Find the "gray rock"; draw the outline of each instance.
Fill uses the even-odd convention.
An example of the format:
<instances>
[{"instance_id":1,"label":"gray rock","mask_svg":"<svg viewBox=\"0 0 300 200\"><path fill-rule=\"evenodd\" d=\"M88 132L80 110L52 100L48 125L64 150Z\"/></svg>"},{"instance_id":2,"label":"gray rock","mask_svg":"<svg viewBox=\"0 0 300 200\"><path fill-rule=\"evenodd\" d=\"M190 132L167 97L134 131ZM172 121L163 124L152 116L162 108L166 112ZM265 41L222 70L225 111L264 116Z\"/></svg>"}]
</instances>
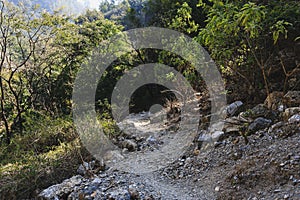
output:
<instances>
[{"instance_id":1,"label":"gray rock","mask_svg":"<svg viewBox=\"0 0 300 200\"><path fill-rule=\"evenodd\" d=\"M283 122L279 122L277 123L272 125L268 130L268 134L272 135L272 134L276 133L274 134L279 134L277 133L281 134L283 130L282 131L282 127L286 124Z\"/></svg>"},{"instance_id":2,"label":"gray rock","mask_svg":"<svg viewBox=\"0 0 300 200\"><path fill-rule=\"evenodd\" d=\"M149 144L153 144L157 143L157 139L153 136L149 136L146 140Z\"/></svg>"},{"instance_id":3,"label":"gray rock","mask_svg":"<svg viewBox=\"0 0 300 200\"><path fill-rule=\"evenodd\" d=\"M126 148L123 148L122 151L123 156L124 154L128 154L129 152L130 151Z\"/></svg>"},{"instance_id":4,"label":"gray rock","mask_svg":"<svg viewBox=\"0 0 300 200\"><path fill-rule=\"evenodd\" d=\"M240 114L240 117L247 118L255 119L259 117L261 117L273 120L274 121L276 121L278 118L280 112L277 110L272 110L268 109L266 105L262 104L258 104L258 105L251 109L244 112Z\"/></svg>"},{"instance_id":5,"label":"gray rock","mask_svg":"<svg viewBox=\"0 0 300 200\"><path fill-rule=\"evenodd\" d=\"M265 106L267 105L262 104L258 104L258 105L251 109L249 113L248 112L249 116L249 117L253 118L264 117L267 115L268 115L268 114L270 110Z\"/></svg>"},{"instance_id":6,"label":"gray rock","mask_svg":"<svg viewBox=\"0 0 300 200\"><path fill-rule=\"evenodd\" d=\"M272 123L272 120L267 119L260 117L256 119L249 125L248 130L251 133L255 132L262 129L269 127Z\"/></svg>"},{"instance_id":7,"label":"gray rock","mask_svg":"<svg viewBox=\"0 0 300 200\"><path fill-rule=\"evenodd\" d=\"M75 188L81 184L82 184L84 178L82 176L79 175L75 176L71 177L73 178L67 179L60 184L57 184L50 187L42 191L39 195L40 198L47 199L47 200L60 199L64 196L70 194Z\"/></svg>"},{"instance_id":8,"label":"gray rock","mask_svg":"<svg viewBox=\"0 0 300 200\"><path fill-rule=\"evenodd\" d=\"M222 131L216 131L212 133L211 137L213 141L218 141L220 137L222 137L225 133Z\"/></svg>"},{"instance_id":9,"label":"gray rock","mask_svg":"<svg viewBox=\"0 0 300 200\"><path fill-rule=\"evenodd\" d=\"M210 126L208 130L211 134L212 133L216 131L222 131L224 128L224 122L217 122L213 124L212 123L211 128Z\"/></svg>"},{"instance_id":10,"label":"gray rock","mask_svg":"<svg viewBox=\"0 0 300 200\"><path fill-rule=\"evenodd\" d=\"M77 172L78 174L82 175L86 175L88 171L93 169L95 164L95 161L92 161L88 163L86 162L85 162L78 167Z\"/></svg>"},{"instance_id":11,"label":"gray rock","mask_svg":"<svg viewBox=\"0 0 300 200\"><path fill-rule=\"evenodd\" d=\"M243 104L241 101L236 101L232 103L225 108L226 114L228 116L234 116L241 107Z\"/></svg>"},{"instance_id":12,"label":"gray rock","mask_svg":"<svg viewBox=\"0 0 300 200\"><path fill-rule=\"evenodd\" d=\"M293 116L289 118L288 122L291 123L300 123L300 114L297 114L293 115Z\"/></svg>"},{"instance_id":13,"label":"gray rock","mask_svg":"<svg viewBox=\"0 0 300 200\"><path fill-rule=\"evenodd\" d=\"M201 130L199 136L197 140L198 144L198 149L204 148L204 149L209 147L213 142L212 137L209 133L208 135L208 132L204 130Z\"/></svg>"},{"instance_id":14,"label":"gray rock","mask_svg":"<svg viewBox=\"0 0 300 200\"><path fill-rule=\"evenodd\" d=\"M205 134L204 135L200 135L198 139L198 142L212 142L212 138L211 135Z\"/></svg>"},{"instance_id":15,"label":"gray rock","mask_svg":"<svg viewBox=\"0 0 300 200\"><path fill-rule=\"evenodd\" d=\"M111 150L107 152L106 152L103 157L103 160L108 164L115 163L119 162L119 161L124 159L124 157L121 153L120 151L116 150Z\"/></svg>"},{"instance_id":16,"label":"gray rock","mask_svg":"<svg viewBox=\"0 0 300 200\"><path fill-rule=\"evenodd\" d=\"M212 138L210 134L207 134L209 133L205 130L200 130L199 136L197 140L199 142L212 142Z\"/></svg>"},{"instance_id":17,"label":"gray rock","mask_svg":"<svg viewBox=\"0 0 300 200\"><path fill-rule=\"evenodd\" d=\"M166 111L164 110L161 111L156 113L150 116L150 123L159 123L165 121L167 118Z\"/></svg>"}]
</instances>

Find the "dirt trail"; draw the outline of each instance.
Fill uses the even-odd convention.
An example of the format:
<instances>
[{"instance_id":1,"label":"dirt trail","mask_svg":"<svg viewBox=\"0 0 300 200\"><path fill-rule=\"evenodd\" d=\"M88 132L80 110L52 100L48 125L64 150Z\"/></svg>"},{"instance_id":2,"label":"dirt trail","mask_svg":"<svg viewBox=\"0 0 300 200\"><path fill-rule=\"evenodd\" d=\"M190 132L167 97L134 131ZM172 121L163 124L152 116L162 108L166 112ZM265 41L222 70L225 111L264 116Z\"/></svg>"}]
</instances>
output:
<instances>
[{"instance_id":1,"label":"dirt trail","mask_svg":"<svg viewBox=\"0 0 300 200\"><path fill-rule=\"evenodd\" d=\"M134 179L135 182L142 182L146 185L151 187L152 188L157 192L161 194L162 198L162 199L175 200L183 200L181 199L189 200L193 200L197 199L200 200L213 199L217 198L208 190L211 190L206 187L206 185L200 184L196 184L191 181L173 181L167 178L163 177L160 174L156 173L152 173L154 174L141 175L141 177L137 178Z\"/></svg>"},{"instance_id":2,"label":"dirt trail","mask_svg":"<svg viewBox=\"0 0 300 200\"><path fill-rule=\"evenodd\" d=\"M209 191L212 189L208 189L206 185L195 183L192 178L189 180L173 180L169 178L162 175L161 172L164 169L160 169L159 171L147 173L140 174L138 178L134 176L133 181L143 183L147 187L151 188L155 191L161 195L162 199L174 199L183 200L181 199L190 200L197 199L201 200L210 199L215 199L214 195ZM143 113L130 116L119 124L119 126L124 127L124 131L127 135L131 134L132 135L141 137L145 136L149 138L154 138L158 141L163 141L160 146L154 146L158 149L162 148L164 144L168 144L168 140L172 139L176 139L177 135L181 136L181 133L176 133L169 130L171 126L166 126L166 117L161 115L165 113L159 113L154 115L147 113ZM178 148L177 151L171 152L176 155L174 156L177 160L180 158L180 154L184 154ZM127 164L127 168L137 168L135 163ZM187 146L191 145L192 141L187 140L186 142ZM150 165L158 165L158 163L154 163L145 161ZM165 162L170 161L166 158L161 157L161 159L166 159ZM152 147L151 145L147 144L148 146ZM146 153L147 151L150 149L146 149ZM156 166L160 168L162 166Z\"/></svg>"}]
</instances>

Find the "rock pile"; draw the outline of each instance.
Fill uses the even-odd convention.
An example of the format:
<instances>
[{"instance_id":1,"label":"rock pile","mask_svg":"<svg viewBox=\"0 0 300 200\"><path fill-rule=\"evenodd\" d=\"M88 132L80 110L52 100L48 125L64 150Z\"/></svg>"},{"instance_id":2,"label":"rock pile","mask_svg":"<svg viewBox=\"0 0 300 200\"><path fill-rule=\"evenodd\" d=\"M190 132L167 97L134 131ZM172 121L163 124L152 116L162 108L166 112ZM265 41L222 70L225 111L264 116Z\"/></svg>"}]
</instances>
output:
<instances>
[{"instance_id":1,"label":"rock pile","mask_svg":"<svg viewBox=\"0 0 300 200\"><path fill-rule=\"evenodd\" d=\"M160 197L160 195L149 189L149 185L147 189L142 183L132 182L132 175L124 173L118 172L113 172L109 173L102 173L89 178L86 178L80 175L73 176L73 177L64 181L60 184L54 185L40 193L40 197L44 199L55 200L62 199L75 200L79 199L80 200L87 199L85 200L94 199L117 199L121 200L142 199L149 200L156 199Z\"/></svg>"}]
</instances>

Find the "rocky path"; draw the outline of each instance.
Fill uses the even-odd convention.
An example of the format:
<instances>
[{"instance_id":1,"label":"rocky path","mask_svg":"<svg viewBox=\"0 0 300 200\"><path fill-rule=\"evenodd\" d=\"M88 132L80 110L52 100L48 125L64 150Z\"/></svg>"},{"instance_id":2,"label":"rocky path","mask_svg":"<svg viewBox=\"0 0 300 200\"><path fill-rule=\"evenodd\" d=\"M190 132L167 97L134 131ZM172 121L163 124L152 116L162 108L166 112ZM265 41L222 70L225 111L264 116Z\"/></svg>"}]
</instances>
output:
<instances>
[{"instance_id":1,"label":"rocky path","mask_svg":"<svg viewBox=\"0 0 300 200\"><path fill-rule=\"evenodd\" d=\"M260 104L245 112L234 113L225 120L222 130L217 130L218 122L209 130L199 130L195 141L187 140L185 152L175 151L171 153L178 153L175 160L154 171L143 173L136 168L137 163L129 162L125 171L112 167L106 170L88 177L84 171L60 184L51 187L43 191L40 195L43 199L114 199L118 200L129 199L168 199L172 200L177 199L195 199L199 200L214 199L245 199L249 200L266 199L288 199L295 200L300 199L300 108L294 105L281 111L275 112ZM133 115L118 125L128 130L126 134L116 138L122 150L121 154L125 159L128 154L140 154L158 151L168 144L168 139L179 136L173 135L176 130L176 124L166 125L164 114L153 115L151 120L145 112L137 115ZM147 164L155 166L155 161ZM133 170L128 170L131 166Z\"/></svg>"},{"instance_id":2,"label":"rocky path","mask_svg":"<svg viewBox=\"0 0 300 200\"><path fill-rule=\"evenodd\" d=\"M176 199L180 200L183 199L187 200L191 199L214 199L213 195L207 188L205 184L196 184L193 178L186 180L175 180L169 177L163 172L163 168L155 172L139 173L134 173L130 168L138 169L135 163L129 163L125 161L127 167L124 172L113 167L102 173L94 175L92 178L85 178L82 176L77 176L67 180L61 184L53 186L42 192L41 196L47 199L55 199L56 197L67 196L72 199L82 194L87 199L103 199L107 198L116 199L129 199L133 196L136 196L136 199ZM149 113L142 113L130 116L119 125L126 134L118 138L120 144L123 149L122 153L125 158L127 153L133 153L140 152L140 154L162 148L168 141L168 139L176 137L174 131L174 124L170 125L166 125L166 121L165 112L150 116ZM176 158L183 153L179 150L173 152ZM187 141L189 147L193 145L192 141ZM99 186L103 189L92 190ZM148 164L156 165L156 163L149 162ZM86 163L87 169L90 164ZM85 172L80 172L83 176ZM166 158L166 162L170 161ZM115 183L111 185L107 183Z\"/></svg>"}]
</instances>

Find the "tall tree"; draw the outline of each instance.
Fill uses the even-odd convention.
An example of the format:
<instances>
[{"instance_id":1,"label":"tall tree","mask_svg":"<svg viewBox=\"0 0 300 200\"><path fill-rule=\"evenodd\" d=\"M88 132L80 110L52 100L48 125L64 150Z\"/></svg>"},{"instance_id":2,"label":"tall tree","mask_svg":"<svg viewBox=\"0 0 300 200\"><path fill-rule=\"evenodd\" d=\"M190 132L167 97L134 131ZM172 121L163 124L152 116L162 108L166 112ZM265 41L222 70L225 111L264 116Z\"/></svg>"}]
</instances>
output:
<instances>
[{"instance_id":1,"label":"tall tree","mask_svg":"<svg viewBox=\"0 0 300 200\"><path fill-rule=\"evenodd\" d=\"M26 6L16 6L8 2L0 1L0 68L0 95L1 116L6 135L7 142L9 143L13 132L22 134L23 130L24 114L30 110L40 111L54 115L68 114L70 110L71 95L73 82L76 72L80 66L96 46L101 42L119 31L121 27L116 25L112 22L107 20L99 13L89 12L85 15L77 20L61 15L57 13L51 14L41 9L37 6L30 7ZM73 22L82 20L80 24Z\"/></svg>"}]
</instances>

